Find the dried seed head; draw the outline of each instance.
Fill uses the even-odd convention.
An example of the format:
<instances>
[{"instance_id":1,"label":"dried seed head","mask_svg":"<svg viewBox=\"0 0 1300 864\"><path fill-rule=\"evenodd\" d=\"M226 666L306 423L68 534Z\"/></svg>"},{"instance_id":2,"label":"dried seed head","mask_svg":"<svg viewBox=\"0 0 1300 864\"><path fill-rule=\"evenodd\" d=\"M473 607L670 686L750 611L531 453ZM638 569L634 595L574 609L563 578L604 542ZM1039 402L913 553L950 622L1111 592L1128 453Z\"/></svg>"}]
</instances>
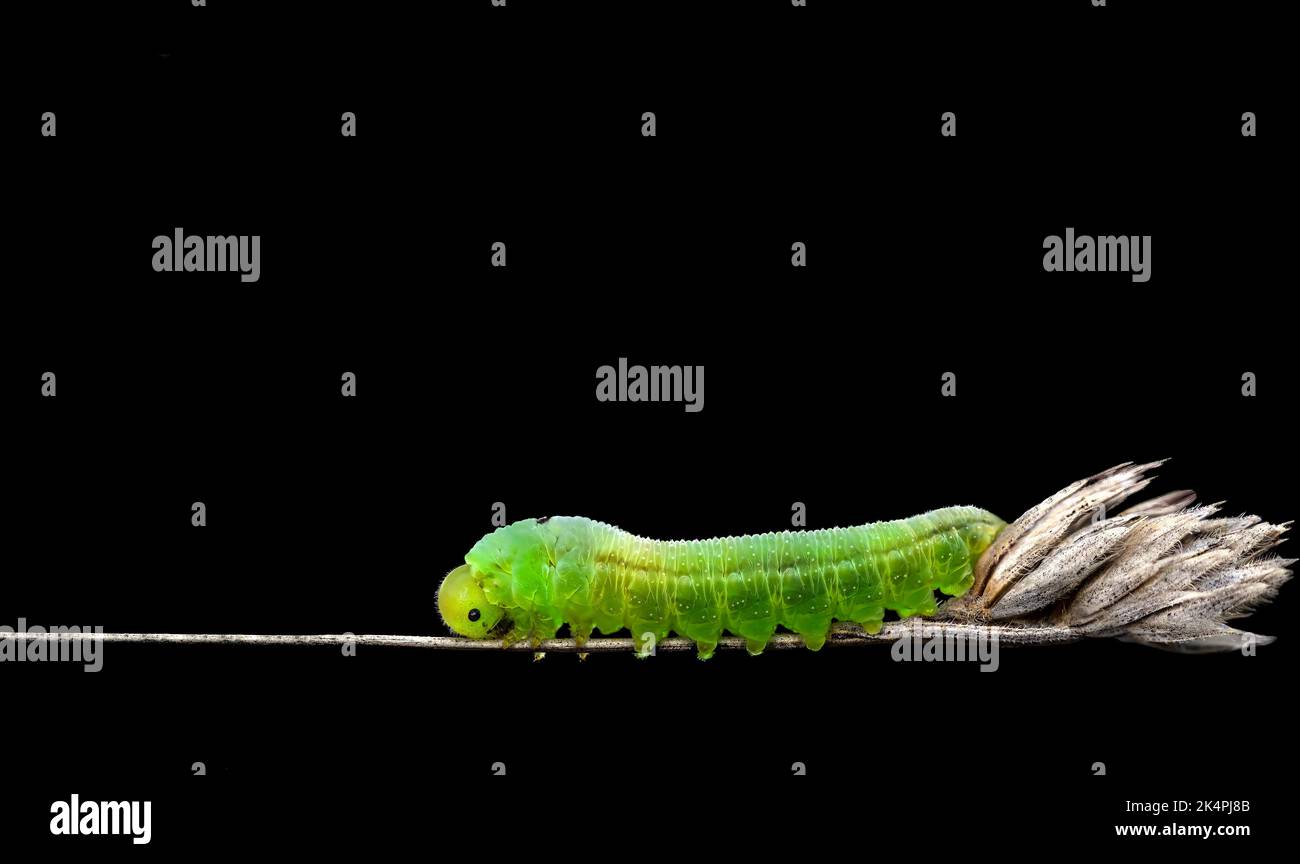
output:
<instances>
[{"instance_id":1,"label":"dried seed head","mask_svg":"<svg viewBox=\"0 0 1300 864\"><path fill-rule=\"evenodd\" d=\"M1038 627L1048 622L1070 628L1083 636L1114 637L1177 650L1206 651L1235 649L1248 637L1263 645L1272 640L1232 628L1226 621L1246 615L1260 603L1272 598L1290 577L1293 560L1269 555L1289 526L1266 523L1255 516L1216 517L1220 505L1193 506L1194 493L1182 490L1139 503L1109 519L1104 513L1151 483L1145 472L1163 463L1125 464L1069 486L1037 505L1006 528L978 562L973 592L944 606L948 617L978 616Z\"/></svg>"},{"instance_id":2,"label":"dried seed head","mask_svg":"<svg viewBox=\"0 0 1300 864\"><path fill-rule=\"evenodd\" d=\"M1041 503L1003 531L999 539L981 559L976 571L976 587L989 606L993 605L1008 587L1031 571L1073 531L1096 514L1104 514L1149 484L1153 478L1144 477L1144 471L1164 463L1154 462L1141 465L1126 463L1074 484Z\"/></svg>"}]
</instances>

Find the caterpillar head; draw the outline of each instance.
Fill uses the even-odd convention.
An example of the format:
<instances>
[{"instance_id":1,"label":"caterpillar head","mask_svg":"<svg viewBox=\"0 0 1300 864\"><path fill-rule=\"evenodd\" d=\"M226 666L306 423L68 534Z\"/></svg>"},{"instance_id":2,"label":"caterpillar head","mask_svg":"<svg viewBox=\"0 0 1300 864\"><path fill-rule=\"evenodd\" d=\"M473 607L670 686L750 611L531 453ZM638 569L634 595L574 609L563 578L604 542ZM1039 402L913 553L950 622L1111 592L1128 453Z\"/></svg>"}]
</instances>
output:
<instances>
[{"instance_id":1,"label":"caterpillar head","mask_svg":"<svg viewBox=\"0 0 1300 864\"><path fill-rule=\"evenodd\" d=\"M474 568L467 563L449 572L440 585L437 598L438 610L444 622L455 634L474 639L488 639L505 616L505 609L489 602L480 580L476 578Z\"/></svg>"},{"instance_id":2,"label":"caterpillar head","mask_svg":"<svg viewBox=\"0 0 1300 864\"><path fill-rule=\"evenodd\" d=\"M514 623L507 611L516 597L527 597L534 606L544 608L551 590L554 561L555 534L548 524L549 519L526 519L498 529L482 538L465 556L466 564L448 573L439 590L439 610L446 624L458 635L481 639L498 637Z\"/></svg>"}]
</instances>

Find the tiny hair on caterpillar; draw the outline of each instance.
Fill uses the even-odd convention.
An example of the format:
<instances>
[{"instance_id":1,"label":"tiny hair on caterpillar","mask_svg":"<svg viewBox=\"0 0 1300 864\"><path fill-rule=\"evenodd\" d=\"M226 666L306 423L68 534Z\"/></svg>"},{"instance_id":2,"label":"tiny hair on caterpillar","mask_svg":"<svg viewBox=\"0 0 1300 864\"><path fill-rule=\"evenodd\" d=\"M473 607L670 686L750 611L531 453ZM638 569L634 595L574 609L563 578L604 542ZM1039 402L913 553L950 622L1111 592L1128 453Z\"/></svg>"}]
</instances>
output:
<instances>
[{"instance_id":1,"label":"tiny hair on caterpillar","mask_svg":"<svg viewBox=\"0 0 1300 864\"><path fill-rule=\"evenodd\" d=\"M797 635L815 652L846 622L878 634L888 615L996 626L1025 642L1115 638L1183 652L1222 651L1273 640L1228 625L1276 595L1295 562L1272 553L1291 523L1270 524L1255 516L1221 516L1221 505L1196 505L1192 491L1174 492L1119 509L1126 500L1147 487L1159 462L1123 464L1071 484L1009 523L974 506L945 507L904 519L849 527L691 540L651 540L582 516L528 518L496 529L479 540L439 585L436 607L448 628L465 639L542 645L566 626L579 652L596 631L606 635L628 629L640 657L671 634L694 641L698 658L709 659L726 634L742 639L750 654L760 654L781 627Z\"/></svg>"}]
</instances>

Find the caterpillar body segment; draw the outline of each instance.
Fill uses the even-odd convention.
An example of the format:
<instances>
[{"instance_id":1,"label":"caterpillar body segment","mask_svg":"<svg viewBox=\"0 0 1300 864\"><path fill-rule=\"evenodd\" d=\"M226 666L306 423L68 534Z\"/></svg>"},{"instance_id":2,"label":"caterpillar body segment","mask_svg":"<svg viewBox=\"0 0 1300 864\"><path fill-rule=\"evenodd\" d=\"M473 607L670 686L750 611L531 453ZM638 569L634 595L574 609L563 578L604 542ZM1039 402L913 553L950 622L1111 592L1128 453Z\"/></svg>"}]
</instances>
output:
<instances>
[{"instance_id":1,"label":"caterpillar body segment","mask_svg":"<svg viewBox=\"0 0 1300 864\"><path fill-rule=\"evenodd\" d=\"M629 628L642 655L671 632L695 641L700 658L710 657L724 631L743 637L751 654L760 653L779 625L800 634L813 651L823 646L833 620L854 622L878 633L887 610L904 617L935 613L935 589L953 597L968 591L974 578L974 565L1005 524L999 517L974 507L948 507L905 519L847 528L781 532L704 540L662 541L638 537L613 526L580 517L530 518L498 529L479 540L439 589L439 610L453 631L472 638L526 639L535 644L553 637L565 623L580 645L597 629L606 634Z\"/></svg>"}]
</instances>

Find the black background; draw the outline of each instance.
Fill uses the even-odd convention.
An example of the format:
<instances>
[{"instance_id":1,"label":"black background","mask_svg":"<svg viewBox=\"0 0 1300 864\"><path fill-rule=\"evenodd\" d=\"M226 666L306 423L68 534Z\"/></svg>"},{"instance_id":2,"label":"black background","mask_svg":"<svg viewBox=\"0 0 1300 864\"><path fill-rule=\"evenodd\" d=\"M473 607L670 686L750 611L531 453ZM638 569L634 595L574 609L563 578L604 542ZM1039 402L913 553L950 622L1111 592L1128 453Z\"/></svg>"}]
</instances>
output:
<instances>
[{"instance_id":1,"label":"black background","mask_svg":"<svg viewBox=\"0 0 1300 864\"><path fill-rule=\"evenodd\" d=\"M787 528L792 502L806 502L811 528L894 518L949 504L977 504L1010 519L1067 483L1122 461L1171 457L1152 493L1181 488L1277 523L1294 517L1292 323L1282 301L1291 240L1278 206L1293 199L1278 30L1268 3L1186 4L1157 17L1137 3L947 4L534 2L295 8L291 15L217 0L71 12L15 30L25 45L9 58L5 137L11 148L3 309L6 562L0 623L101 625L109 631L441 634L433 591L505 503L509 517L585 514L651 537L699 537ZM1267 779L1295 771L1286 688L1294 678L1290 587L1245 626L1282 637L1258 654L1187 657L1119 643L1004 649L995 675L970 664L894 664L883 649L716 656L545 658L382 649L107 646L101 673L65 664L4 664L5 837L92 852L312 846L418 838L434 854L610 855L674 840L663 819L706 821L701 855L739 838L815 850L998 846L1007 853L1112 842L1127 799L1249 799L1249 814L1162 820L1251 824L1253 839L1117 841L1214 852L1276 832L1287 798ZM1082 234L1152 234L1152 278L1042 272L1042 238L1070 226ZM262 278L152 272L152 236L185 232L262 235ZM618 361L705 366L705 408L596 402L595 369ZM70 795L153 800L154 842L48 836L49 802ZM574 842L572 825L600 826L610 840ZM806 762L812 787L789 788L792 761ZM58 138L39 137L43 110L58 112ZM809 267L789 267L793 241L808 243ZM494 241L508 243L509 267L488 266ZM1259 138L1239 135L1244 110L1259 115ZM958 138L939 137L941 113L957 113ZM58 373L58 397L39 397L43 371ZM357 113L358 137L339 136L341 112ZM357 373L358 398L339 396L342 372ZM957 398L938 396L944 371L958 374ZM658 137L640 136L644 110L657 112ZM207 503L208 527L189 525L194 500ZM1241 397L1242 372L1258 375L1259 396Z\"/></svg>"}]
</instances>

